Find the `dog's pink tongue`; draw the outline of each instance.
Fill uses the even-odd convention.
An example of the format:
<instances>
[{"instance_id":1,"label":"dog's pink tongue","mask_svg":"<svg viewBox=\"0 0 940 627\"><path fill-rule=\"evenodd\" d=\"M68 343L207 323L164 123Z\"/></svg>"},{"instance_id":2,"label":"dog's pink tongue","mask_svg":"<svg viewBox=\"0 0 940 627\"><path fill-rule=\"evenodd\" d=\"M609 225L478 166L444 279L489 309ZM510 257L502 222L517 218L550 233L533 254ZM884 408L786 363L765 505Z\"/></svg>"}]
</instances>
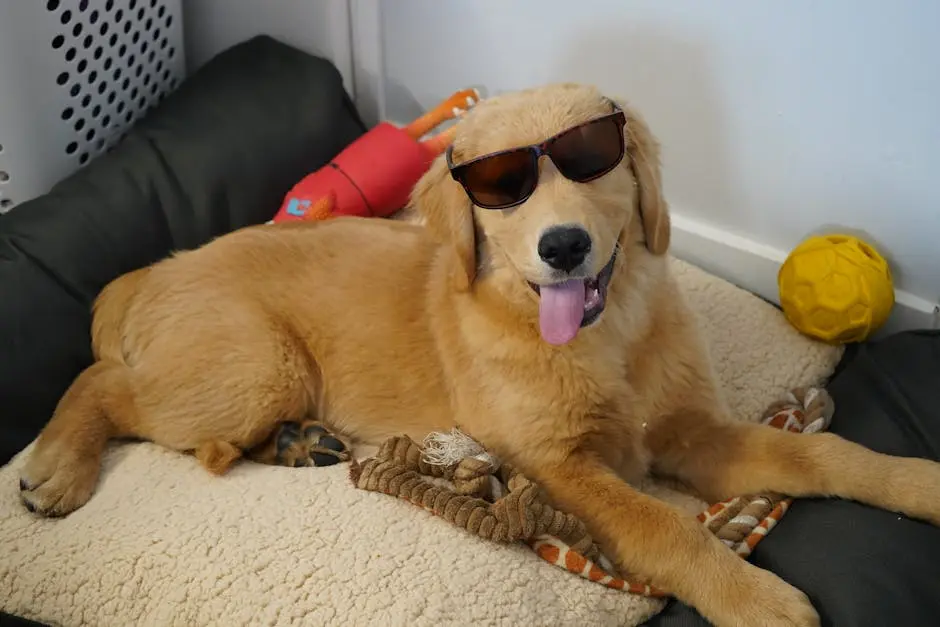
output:
<instances>
[{"instance_id":1,"label":"dog's pink tongue","mask_svg":"<svg viewBox=\"0 0 940 627\"><path fill-rule=\"evenodd\" d=\"M560 284L540 287L540 329L543 339L549 343L555 345L565 344L573 339L579 330L583 318L585 299L585 290L583 281L579 279L573 279Z\"/></svg>"}]
</instances>

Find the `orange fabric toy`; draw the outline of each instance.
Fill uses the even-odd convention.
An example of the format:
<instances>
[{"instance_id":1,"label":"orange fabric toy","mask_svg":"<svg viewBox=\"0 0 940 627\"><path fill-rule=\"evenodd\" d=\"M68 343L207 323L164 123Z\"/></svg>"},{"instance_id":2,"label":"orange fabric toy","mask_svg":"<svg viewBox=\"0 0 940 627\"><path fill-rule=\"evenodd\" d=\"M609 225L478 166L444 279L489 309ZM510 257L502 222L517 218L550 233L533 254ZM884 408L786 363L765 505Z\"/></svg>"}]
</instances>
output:
<instances>
[{"instance_id":1,"label":"orange fabric toy","mask_svg":"<svg viewBox=\"0 0 940 627\"><path fill-rule=\"evenodd\" d=\"M461 116L481 99L477 89L465 89L455 93L436 107L401 129L387 122L381 122L348 146L327 165L308 175L294 186L286 196L273 222L325 219L336 215L350 215L370 217L386 217L405 206L414 185L427 170L435 157L444 151L453 138L454 127L422 141L422 137L443 122Z\"/></svg>"}]
</instances>

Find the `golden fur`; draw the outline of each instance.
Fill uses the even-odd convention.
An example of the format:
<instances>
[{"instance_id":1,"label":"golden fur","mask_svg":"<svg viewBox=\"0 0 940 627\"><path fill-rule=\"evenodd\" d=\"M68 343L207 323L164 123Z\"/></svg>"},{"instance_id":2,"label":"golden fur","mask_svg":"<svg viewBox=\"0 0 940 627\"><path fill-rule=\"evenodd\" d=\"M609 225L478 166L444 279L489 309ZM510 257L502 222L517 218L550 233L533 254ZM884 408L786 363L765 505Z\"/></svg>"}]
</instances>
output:
<instances>
[{"instance_id":1,"label":"golden fur","mask_svg":"<svg viewBox=\"0 0 940 627\"><path fill-rule=\"evenodd\" d=\"M631 487L630 481L649 471L677 478L710 500L771 489L796 496L837 495L940 523L940 464L877 454L830 434L804 436L728 419L702 341L668 271L669 214L660 183L659 146L639 114L626 106L628 158L614 171L586 185L566 180L543 158L540 185L526 204L508 211L476 210L439 158L415 188L412 206L427 226L396 221L344 218L321 223L249 227L115 280L102 292L95 310L93 343L97 361L79 376L63 398L25 467L21 485L26 505L46 515L63 515L83 505L93 492L107 440L120 437L144 438L181 451L194 451L208 468L221 473L238 457L264 445L284 420L318 419L350 439L372 443L402 432L416 439L457 424L542 484L556 504L586 520L591 532L624 567L672 591L718 625L817 625L819 618L806 596L774 575L738 558L694 520ZM587 259L596 273L620 246L603 316L566 346L550 346L538 334L538 297L526 282L545 280L534 247L543 228L572 221L587 227L596 255ZM454 153L456 163L503 148L533 143L611 109L594 88L563 83L484 100L459 126Z\"/></svg>"}]
</instances>

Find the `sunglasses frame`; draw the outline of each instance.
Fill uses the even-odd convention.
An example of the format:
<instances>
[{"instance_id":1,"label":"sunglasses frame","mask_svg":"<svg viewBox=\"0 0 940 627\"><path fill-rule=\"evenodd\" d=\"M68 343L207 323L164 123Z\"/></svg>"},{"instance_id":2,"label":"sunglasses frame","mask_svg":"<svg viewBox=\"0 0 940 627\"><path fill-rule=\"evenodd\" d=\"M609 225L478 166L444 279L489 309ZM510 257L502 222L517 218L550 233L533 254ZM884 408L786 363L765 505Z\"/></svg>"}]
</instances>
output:
<instances>
[{"instance_id":1,"label":"sunglasses frame","mask_svg":"<svg viewBox=\"0 0 940 627\"><path fill-rule=\"evenodd\" d=\"M460 183L470 200L478 207L489 210L503 210L515 207L524 203L533 195L538 186L539 178L539 161L544 155L558 168L557 164L552 157L550 149L553 143L563 136L586 126L607 120L617 121L616 128L620 138L620 154L609 167L586 179L578 180L565 177L574 182L586 183L606 175L618 166L626 155L625 138L626 114L616 103L612 102L613 112L589 120L564 130L538 143L525 146L521 146L486 154L462 163L454 165L452 156L453 142L448 146L445 152L446 163L453 179ZM510 203L489 206L479 204L465 182L464 172L475 163L494 157L515 152L527 152L531 156L535 171L535 181L531 190L521 198ZM564 176L559 167L559 172Z\"/></svg>"}]
</instances>

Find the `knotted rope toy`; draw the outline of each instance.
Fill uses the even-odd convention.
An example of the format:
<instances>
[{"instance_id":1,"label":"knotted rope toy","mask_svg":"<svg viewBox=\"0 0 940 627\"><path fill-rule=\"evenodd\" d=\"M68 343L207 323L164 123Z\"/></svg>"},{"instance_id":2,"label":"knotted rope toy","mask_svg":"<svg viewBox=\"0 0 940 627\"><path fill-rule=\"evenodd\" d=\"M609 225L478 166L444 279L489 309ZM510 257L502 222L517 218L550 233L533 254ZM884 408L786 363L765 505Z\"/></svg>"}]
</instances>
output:
<instances>
[{"instance_id":1,"label":"knotted rope toy","mask_svg":"<svg viewBox=\"0 0 940 627\"><path fill-rule=\"evenodd\" d=\"M587 579L615 589L650 597L669 597L668 592L646 583L631 581L629 575L618 571L593 540L580 519L573 515L553 508L537 485L507 463L502 463L469 436L456 429L448 434L432 433L421 447L407 436L396 436L385 441L375 456L351 465L350 478L357 488L402 498L481 538L501 543L524 542L542 559ZM698 520L736 553L745 559L787 512L793 498L770 492L731 498L714 504L698 515ZM815 433L828 428L834 409L831 396L822 388L797 388L767 408L760 421L765 425L798 433Z\"/></svg>"}]
</instances>

